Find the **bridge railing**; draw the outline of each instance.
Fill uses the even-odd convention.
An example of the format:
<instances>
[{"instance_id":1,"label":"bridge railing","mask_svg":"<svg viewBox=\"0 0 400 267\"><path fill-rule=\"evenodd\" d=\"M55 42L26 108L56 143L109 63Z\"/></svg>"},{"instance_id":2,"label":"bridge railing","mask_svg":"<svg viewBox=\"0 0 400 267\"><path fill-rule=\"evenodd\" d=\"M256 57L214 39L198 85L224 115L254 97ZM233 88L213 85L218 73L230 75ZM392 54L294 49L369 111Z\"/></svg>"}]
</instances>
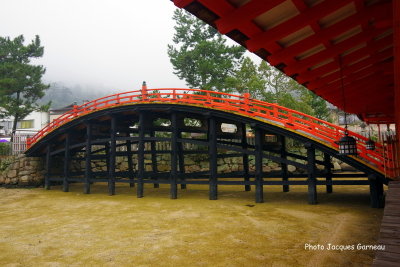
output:
<instances>
[{"instance_id":1,"label":"bridge railing","mask_svg":"<svg viewBox=\"0 0 400 267\"><path fill-rule=\"evenodd\" d=\"M28 148L45 136L62 125L76 118L98 110L110 108L123 105L139 103L171 103L191 105L212 108L235 113L239 113L243 115L267 121L292 130L330 146L338 149L337 141L345 135L345 129L341 127L300 112L283 107L273 103L269 103L262 101L250 98L249 94L239 95L196 89L163 88L159 89L152 89L142 88L142 90L138 90L116 94L97 99L79 106L74 106L74 108L53 121L46 126L34 136L28 139ZM389 177L394 176L390 167L393 165L393 157L382 144L376 143L376 150L367 150L366 146L367 138L354 132L348 131L349 135L357 140L358 158L373 166Z\"/></svg>"}]
</instances>

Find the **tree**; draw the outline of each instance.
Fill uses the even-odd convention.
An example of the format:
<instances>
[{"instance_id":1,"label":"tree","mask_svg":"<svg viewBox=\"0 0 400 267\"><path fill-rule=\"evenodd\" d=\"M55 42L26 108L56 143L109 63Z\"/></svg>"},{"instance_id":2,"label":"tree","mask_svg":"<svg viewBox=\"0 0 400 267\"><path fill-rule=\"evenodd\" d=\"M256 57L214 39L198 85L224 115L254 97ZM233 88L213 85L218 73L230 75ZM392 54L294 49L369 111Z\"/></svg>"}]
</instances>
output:
<instances>
[{"instance_id":1,"label":"tree","mask_svg":"<svg viewBox=\"0 0 400 267\"><path fill-rule=\"evenodd\" d=\"M234 74L226 79L226 85L229 89L229 91L236 92L242 94L246 92L249 92L252 98L260 99L261 98L265 98L265 92L266 82L263 78L258 71L256 64L249 58L245 57L241 62L239 69L234 72Z\"/></svg>"},{"instance_id":2,"label":"tree","mask_svg":"<svg viewBox=\"0 0 400 267\"><path fill-rule=\"evenodd\" d=\"M185 11L177 9L174 14L173 18L176 22L175 31L173 38L174 45L168 45L168 54L176 75L181 79L185 80L188 86L231 93L232 92L243 94L248 91L252 98L274 103L323 119L329 119L329 113L326 102L280 71L269 65L266 61L262 61L258 67L250 58L243 56L245 49L239 46L227 46L223 37L216 30Z\"/></svg>"},{"instance_id":3,"label":"tree","mask_svg":"<svg viewBox=\"0 0 400 267\"><path fill-rule=\"evenodd\" d=\"M230 91L226 84L226 79L231 76L239 64L238 63L242 57L245 51L244 47L234 45L230 46L226 44L226 40L213 28L194 17L186 11L177 8L174 13L173 18L176 22L175 31L173 38L173 45L168 45L168 54L174 69L174 73L181 79L185 80L188 86L202 89L226 92Z\"/></svg>"},{"instance_id":4,"label":"tree","mask_svg":"<svg viewBox=\"0 0 400 267\"><path fill-rule=\"evenodd\" d=\"M41 79L46 69L40 65L35 65L31 64L31 58L38 58L43 56L44 49L40 44L40 39L38 35L29 45L24 45L24 37L21 35L12 40L8 37L0 37L0 112L1 116L6 117L12 116L14 119L12 130L14 136L18 121L24 118L33 111L38 110L42 110L48 108L51 104L39 106L36 101L44 96L44 92L49 86L43 83Z\"/></svg>"}]
</instances>

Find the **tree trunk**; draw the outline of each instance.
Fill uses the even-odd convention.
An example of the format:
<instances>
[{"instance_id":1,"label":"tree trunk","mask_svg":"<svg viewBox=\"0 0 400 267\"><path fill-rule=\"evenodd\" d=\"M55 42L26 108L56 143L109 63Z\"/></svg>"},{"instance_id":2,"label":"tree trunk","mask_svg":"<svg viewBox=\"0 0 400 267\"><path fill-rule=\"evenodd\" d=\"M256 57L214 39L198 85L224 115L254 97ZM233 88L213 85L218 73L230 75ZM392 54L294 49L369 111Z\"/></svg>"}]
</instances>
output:
<instances>
[{"instance_id":1,"label":"tree trunk","mask_svg":"<svg viewBox=\"0 0 400 267\"><path fill-rule=\"evenodd\" d=\"M11 136L11 144L14 140L14 136L16 131L17 125L18 119L19 121L19 115L17 111L14 115L14 119L13 124ZM20 96L20 92L17 92L17 103L19 102Z\"/></svg>"}]
</instances>

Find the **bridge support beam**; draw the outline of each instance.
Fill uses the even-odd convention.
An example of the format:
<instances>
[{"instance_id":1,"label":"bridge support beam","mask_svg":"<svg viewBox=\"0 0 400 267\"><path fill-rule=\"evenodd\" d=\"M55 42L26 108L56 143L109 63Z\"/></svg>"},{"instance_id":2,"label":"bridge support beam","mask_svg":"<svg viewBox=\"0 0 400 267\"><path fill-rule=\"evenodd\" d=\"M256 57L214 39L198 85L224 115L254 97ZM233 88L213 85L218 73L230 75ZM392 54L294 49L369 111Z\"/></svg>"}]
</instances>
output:
<instances>
[{"instance_id":1,"label":"bridge support beam","mask_svg":"<svg viewBox=\"0 0 400 267\"><path fill-rule=\"evenodd\" d=\"M153 174L156 174L158 172L157 165L156 145L156 144L154 140L150 142L151 150L151 154L152 168ZM155 131L151 130L150 133L150 137L155 137ZM158 183L154 183L153 187L155 188L159 188L159 184ZM157 177L153 177L154 180L157 180Z\"/></svg>"},{"instance_id":2,"label":"bridge support beam","mask_svg":"<svg viewBox=\"0 0 400 267\"><path fill-rule=\"evenodd\" d=\"M45 177L45 183L44 187L46 190L50 190L51 184L50 184L51 166L51 154L50 156L51 150L51 144L47 144L46 151L46 164L45 168L46 172Z\"/></svg>"},{"instance_id":3,"label":"bridge support beam","mask_svg":"<svg viewBox=\"0 0 400 267\"><path fill-rule=\"evenodd\" d=\"M263 150L263 145L264 135L262 129L261 129L256 126L255 131L255 176L256 188L255 197L256 203L262 203L264 202L263 193L263 174L262 170Z\"/></svg>"},{"instance_id":4,"label":"bridge support beam","mask_svg":"<svg viewBox=\"0 0 400 267\"><path fill-rule=\"evenodd\" d=\"M143 195L143 189L144 167L144 139L145 133L144 129L145 125L144 126L145 121L144 114L143 112L139 112L139 121L138 130L139 134L138 139L138 172L137 193L137 197L142 199Z\"/></svg>"},{"instance_id":5,"label":"bridge support beam","mask_svg":"<svg viewBox=\"0 0 400 267\"><path fill-rule=\"evenodd\" d=\"M315 166L315 150L314 146L310 143L305 144L305 146L307 150L307 162L308 182L308 203L311 204L317 204L317 189L316 185Z\"/></svg>"},{"instance_id":6,"label":"bridge support beam","mask_svg":"<svg viewBox=\"0 0 400 267\"><path fill-rule=\"evenodd\" d=\"M92 147L92 126L90 122L86 122L86 138L85 157L86 155L85 162L85 170L84 189L84 194L89 194L90 192L90 185L92 173L91 161Z\"/></svg>"},{"instance_id":7,"label":"bridge support beam","mask_svg":"<svg viewBox=\"0 0 400 267\"><path fill-rule=\"evenodd\" d=\"M127 140L126 142L127 152L128 172L129 170L129 184L131 188L135 186L134 179L133 161L132 158L132 144L131 140Z\"/></svg>"},{"instance_id":8,"label":"bridge support beam","mask_svg":"<svg viewBox=\"0 0 400 267\"><path fill-rule=\"evenodd\" d=\"M178 159L179 169L179 173L181 177L181 181L185 181L185 176L184 178L185 171L184 154L183 144L182 142L178 142L177 146L178 152ZM182 183L181 185L181 189L186 189L187 187L187 185ZM178 132L178 138L181 138L181 132Z\"/></svg>"},{"instance_id":9,"label":"bridge support beam","mask_svg":"<svg viewBox=\"0 0 400 267\"><path fill-rule=\"evenodd\" d=\"M243 153L243 164L244 180L245 182L249 182L250 181L249 170L249 156L247 153ZM247 150L248 146L247 141L247 136L246 125L247 124L243 123L241 125L242 130L241 137L242 148L246 150ZM251 185L245 184L245 191L251 191Z\"/></svg>"},{"instance_id":10,"label":"bridge support beam","mask_svg":"<svg viewBox=\"0 0 400 267\"><path fill-rule=\"evenodd\" d=\"M70 161L70 143L71 135L70 133L66 133L65 141L64 160L64 165L63 188L63 192L68 192L69 190L69 184L70 168L69 169Z\"/></svg>"},{"instance_id":11,"label":"bridge support beam","mask_svg":"<svg viewBox=\"0 0 400 267\"><path fill-rule=\"evenodd\" d=\"M333 188L332 184L329 184L327 183L332 181L332 175L331 162L331 158L329 154L328 153L324 153L324 168L326 179L327 184L326 185L326 191L327 193L331 193L333 192Z\"/></svg>"},{"instance_id":12,"label":"bridge support beam","mask_svg":"<svg viewBox=\"0 0 400 267\"><path fill-rule=\"evenodd\" d=\"M384 206L384 195L383 184L377 179L376 175L372 174L368 176L369 183L370 185L370 199L371 207L374 208L383 208Z\"/></svg>"},{"instance_id":13,"label":"bridge support beam","mask_svg":"<svg viewBox=\"0 0 400 267\"><path fill-rule=\"evenodd\" d=\"M177 115L174 111L171 114L171 126L172 130L171 139L171 162L170 183L170 198L172 199L176 199L177 197L177 158L177 142L178 136L177 119Z\"/></svg>"},{"instance_id":14,"label":"bridge support beam","mask_svg":"<svg viewBox=\"0 0 400 267\"><path fill-rule=\"evenodd\" d=\"M114 195L115 193L115 178L116 158L116 131L117 124L115 115L111 117L110 139L109 163L108 182L108 187L109 195Z\"/></svg>"},{"instance_id":15,"label":"bridge support beam","mask_svg":"<svg viewBox=\"0 0 400 267\"><path fill-rule=\"evenodd\" d=\"M286 160L287 159L286 146L286 140L285 136L280 136L281 141L281 145L280 154L281 158ZM281 163L282 175L282 180L283 182L288 181L288 168L286 163ZM283 188L283 192L289 192L289 185L285 185L284 183Z\"/></svg>"},{"instance_id":16,"label":"bridge support beam","mask_svg":"<svg viewBox=\"0 0 400 267\"><path fill-rule=\"evenodd\" d=\"M216 123L215 118L211 116L208 121L209 126L208 129L209 154L209 169L210 173L209 182L209 199L211 200L215 200L218 198L217 187L217 137L216 132L217 134Z\"/></svg>"}]
</instances>

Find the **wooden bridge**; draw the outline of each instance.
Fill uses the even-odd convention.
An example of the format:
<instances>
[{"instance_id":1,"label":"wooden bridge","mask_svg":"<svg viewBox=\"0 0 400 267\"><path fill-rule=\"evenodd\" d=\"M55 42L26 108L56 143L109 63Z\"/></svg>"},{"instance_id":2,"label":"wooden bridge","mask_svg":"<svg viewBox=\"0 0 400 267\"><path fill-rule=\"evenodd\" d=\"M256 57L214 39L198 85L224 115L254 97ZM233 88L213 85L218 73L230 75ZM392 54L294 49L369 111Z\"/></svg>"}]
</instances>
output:
<instances>
[{"instance_id":1,"label":"wooden bridge","mask_svg":"<svg viewBox=\"0 0 400 267\"><path fill-rule=\"evenodd\" d=\"M377 143L374 150L367 150L367 138L351 131L348 135L356 139L358 156L339 155L337 141L345 135L345 129L336 125L284 107L250 98L248 94L238 95L195 89L179 89L175 88L149 89L145 85L139 90L117 94L100 98L74 108L49 124L29 140L26 154L30 156L42 156L46 158L46 173L45 186L48 190L53 182L63 183L63 190L68 191L69 182L83 182L85 193L90 193L90 185L94 182L107 182L109 186L109 195L115 194L115 182L124 182L137 187L137 197L143 197L143 183L152 183L156 186L161 183L170 184L170 198L177 198L177 184L186 189L186 184L209 184L210 199L218 199L218 185L230 184L243 185L247 191L254 185L256 202L263 202L263 187L269 185L282 185L284 191L289 191L289 185L308 185L309 204L317 203L317 185L326 186L327 192L332 192L332 185L370 185L372 207L381 207L383 203L383 185L395 174L394 153L390 145ZM204 154L209 156L209 166L205 170L190 172L185 170L185 156L189 154ZM221 174L218 170L218 158L240 157L244 169ZM356 168L360 173L347 174L332 173L331 157L336 158ZM302 143L307 151L306 155L294 154L286 149L287 138ZM170 170L158 171L157 155L170 154ZM268 160L278 163L281 167L281 172L263 172L263 160ZM116 171L116 159L119 157L127 158L128 169L124 171ZM97 160L107 161L107 171L94 171L91 164ZM84 169L80 171L73 170L70 163L75 160L83 162ZM305 174L288 173L288 165L305 170ZM155 146L156 142L165 142L170 145L168 150L157 150ZM183 144L193 144L198 148L194 150L185 150ZM151 159L151 170L145 168L145 159ZM249 158L255 162L255 171L249 169ZM247 135L254 135L254 144L247 143ZM226 131L220 127L225 123L234 130ZM316 160L316 150L323 156L323 160ZM61 166L57 166L57 162L62 162Z\"/></svg>"}]
</instances>

